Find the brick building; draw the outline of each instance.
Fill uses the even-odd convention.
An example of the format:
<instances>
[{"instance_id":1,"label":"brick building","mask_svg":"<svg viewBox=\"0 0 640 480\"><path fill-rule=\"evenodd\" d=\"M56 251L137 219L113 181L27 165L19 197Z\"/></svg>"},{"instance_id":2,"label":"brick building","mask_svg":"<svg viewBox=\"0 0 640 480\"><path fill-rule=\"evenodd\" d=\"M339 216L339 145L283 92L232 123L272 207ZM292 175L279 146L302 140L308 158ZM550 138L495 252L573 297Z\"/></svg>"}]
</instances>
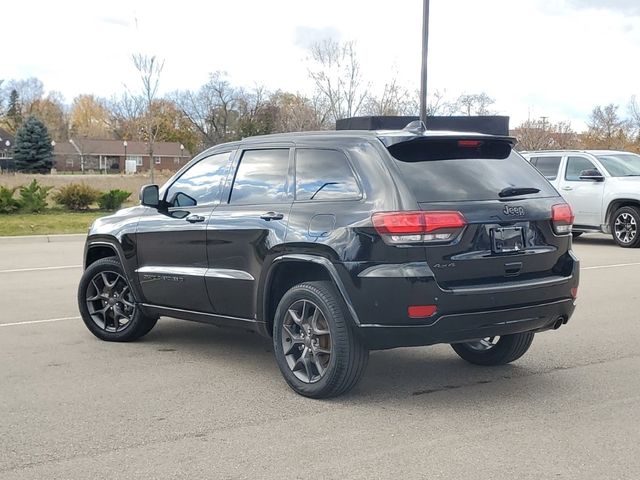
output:
<instances>
[{"instance_id":1,"label":"brick building","mask_svg":"<svg viewBox=\"0 0 640 480\"><path fill-rule=\"evenodd\" d=\"M140 141L105 140L99 139L73 138L67 141L54 142L54 167L58 172L73 171L115 173L128 173L145 172L149 170L150 166L147 143ZM176 171L191 159L191 153L178 142L155 142L154 147L154 169L159 171L164 170Z\"/></svg>"}]
</instances>

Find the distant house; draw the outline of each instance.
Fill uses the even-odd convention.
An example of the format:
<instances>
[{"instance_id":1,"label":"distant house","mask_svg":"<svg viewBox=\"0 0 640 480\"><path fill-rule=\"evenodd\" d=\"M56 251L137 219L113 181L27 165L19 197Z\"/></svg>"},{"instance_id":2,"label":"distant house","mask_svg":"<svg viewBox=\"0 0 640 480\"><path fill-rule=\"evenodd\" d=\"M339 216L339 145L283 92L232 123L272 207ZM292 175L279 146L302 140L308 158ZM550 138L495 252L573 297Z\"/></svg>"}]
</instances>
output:
<instances>
[{"instance_id":1,"label":"distant house","mask_svg":"<svg viewBox=\"0 0 640 480\"><path fill-rule=\"evenodd\" d=\"M154 155L152 161L149 157L147 143L140 141L130 141L80 138L71 138L70 140L55 142L54 149L54 168L59 172L72 171L114 173L128 173L145 172L150 169L150 162L153 161L155 170L177 170L187 163L191 158L191 153L178 142L155 142L154 147Z\"/></svg>"}]
</instances>

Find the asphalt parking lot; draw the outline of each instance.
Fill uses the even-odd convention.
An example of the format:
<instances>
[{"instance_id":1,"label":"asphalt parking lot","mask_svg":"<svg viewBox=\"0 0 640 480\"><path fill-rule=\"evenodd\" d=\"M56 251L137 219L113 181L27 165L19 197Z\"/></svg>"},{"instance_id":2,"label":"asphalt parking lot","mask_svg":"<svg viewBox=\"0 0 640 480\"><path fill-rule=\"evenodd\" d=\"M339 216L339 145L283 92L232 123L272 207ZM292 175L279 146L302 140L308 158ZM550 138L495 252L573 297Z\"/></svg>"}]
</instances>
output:
<instances>
[{"instance_id":1,"label":"asphalt parking lot","mask_svg":"<svg viewBox=\"0 0 640 480\"><path fill-rule=\"evenodd\" d=\"M608 237L593 235L575 240L574 248L582 262L579 306L572 320L558 331L539 334L527 355L510 366L485 368L465 364L447 345L373 352L365 378L350 395L324 402L302 398L290 391L280 376L268 341L251 334L165 318L143 341L127 344L104 343L91 336L78 317L75 296L81 269L82 241L78 239L52 243L0 243L0 475L1 479L56 478L347 478L636 479L640 477L640 354L637 349L640 336L640 250L620 249Z\"/></svg>"}]
</instances>

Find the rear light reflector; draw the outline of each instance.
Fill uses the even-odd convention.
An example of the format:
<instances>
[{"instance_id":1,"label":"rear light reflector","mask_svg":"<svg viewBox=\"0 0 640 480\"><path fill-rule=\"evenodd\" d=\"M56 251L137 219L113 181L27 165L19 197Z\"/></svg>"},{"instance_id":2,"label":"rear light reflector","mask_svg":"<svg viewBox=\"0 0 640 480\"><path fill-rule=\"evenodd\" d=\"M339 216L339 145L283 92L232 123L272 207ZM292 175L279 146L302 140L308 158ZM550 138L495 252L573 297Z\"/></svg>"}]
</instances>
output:
<instances>
[{"instance_id":1,"label":"rear light reflector","mask_svg":"<svg viewBox=\"0 0 640 480\"><path fill-rule=\"evenodd\" d=\"M383 212L373 214L372 218L373 226L386 242L392 244L443 242L451 241L458 236L467 223L462 213L455 211L408 211L406 212Z\"/></svg>"},{"instance_id":2,"label":"rear light reflector","mask_svg":"<svg viewBox=\"0 0 640 480\"><path fill-rule=\"evenodd\" d=\"M437 305L415 305L408 307L408 316L411 318L425 318L433 316L437 310Z\"/></svg>"},{"instance_id":3,"label":"rear light reflector","mask_svg":"<svg viewBox=\"0 0 640 480\"><path fill-rule=\"evenodd\" d=\"M578 293L578 289L577 287L573 287L572 289L571 287L571 295L574 300L578 299L577 298Z\"/></svg>"},{"instance_id":4,"label":"rear light reflector","mask_svg":"<svg viewBox=\"0 0 640 480\"><path fill-rule=\"evenodd\" d=\"M567 234L571 233L573 221L574 221L574 215L570 206L566 203L562 204L557 204L552 207L552 221L554 230L556 234Z\"/></svg>"}]
</instances>

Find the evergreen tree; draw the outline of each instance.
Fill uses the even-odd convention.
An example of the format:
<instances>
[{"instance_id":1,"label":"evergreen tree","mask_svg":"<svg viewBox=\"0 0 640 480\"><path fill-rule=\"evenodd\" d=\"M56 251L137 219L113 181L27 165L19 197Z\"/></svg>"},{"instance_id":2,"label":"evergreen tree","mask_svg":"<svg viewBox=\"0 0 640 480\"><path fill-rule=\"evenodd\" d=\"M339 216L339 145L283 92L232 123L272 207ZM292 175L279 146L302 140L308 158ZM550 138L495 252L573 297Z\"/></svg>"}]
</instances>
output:
<instances>
[{"instance_id":1,"label":"evergreen tree","mask_svg":"<svg viewBox=\"0 0 640 480\"><path fill-rule=\"evenodd\" d=\"M14 88L10 93L8 108L6 113L7 125L12 132L12 133L16 133L22 123L22 107L18 93Z\"/></svg>"},{"instance_id":2,"label":"evergreen tree","mask_svg":"<svg viewBox=\"0 0 640 480\"><path fill-rule=\"evenodd\" d=\"M14 158L17 170L34 173L49 173L53 163L51 139L46 127L40 120L33 116L29 116L17 132L14 150Z\"/></svg>"}]
</instances>

